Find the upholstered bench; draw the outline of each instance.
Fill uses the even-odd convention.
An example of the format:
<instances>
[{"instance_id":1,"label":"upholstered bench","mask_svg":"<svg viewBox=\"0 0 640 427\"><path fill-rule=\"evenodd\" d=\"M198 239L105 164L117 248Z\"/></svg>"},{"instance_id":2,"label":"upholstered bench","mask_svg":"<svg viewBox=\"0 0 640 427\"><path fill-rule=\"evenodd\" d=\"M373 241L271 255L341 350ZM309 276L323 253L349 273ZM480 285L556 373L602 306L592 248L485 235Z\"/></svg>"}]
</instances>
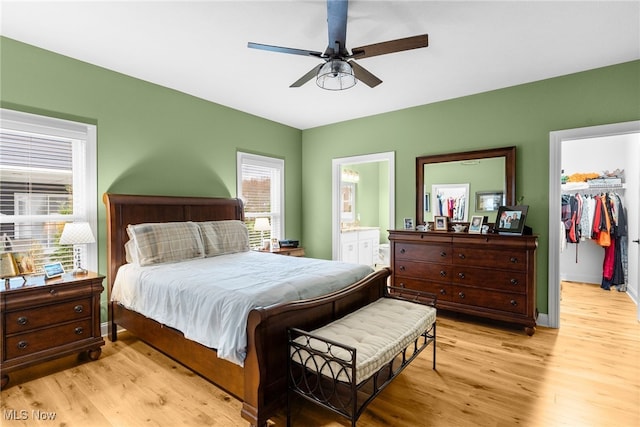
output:
<instances>
[{"instance_id":1,"label":"upholstered bench","mask_svg":"<svg viewBox=\"0 0 640 427\"><path fill-rule=\"evenodd\" d=\"M289 328L289 389L287 407L287 425L291 423L291 395L296 394L351 419L353 427L367 405L425 348L433 341L433 370L436 366L436 318L436 295L399 288L391 288L391 293L380 299L324 326L309 332L293 328Z\"/></svg>"}]
</instances>

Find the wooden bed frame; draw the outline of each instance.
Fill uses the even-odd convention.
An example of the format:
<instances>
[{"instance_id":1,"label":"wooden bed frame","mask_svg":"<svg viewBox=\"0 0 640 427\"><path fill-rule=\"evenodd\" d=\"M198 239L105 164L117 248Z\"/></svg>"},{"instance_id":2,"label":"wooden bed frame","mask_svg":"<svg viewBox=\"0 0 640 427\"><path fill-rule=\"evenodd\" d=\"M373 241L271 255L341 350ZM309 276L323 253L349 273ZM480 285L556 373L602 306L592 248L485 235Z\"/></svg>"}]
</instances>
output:
<instances>
[{"instance_id":1,"label":"wooden bed frame","mask_svg":"<svg viewBox=\"0 0 640 427\"><path fill-rule=\"evenodd\" d=\"M217 357L216 350L184 338L182 333L109 301L117 269L125 263L124 245L128 238L126 225L149 222L194 221L244 219L242 202L238 199L220 198L123 195L105 193L103 199L107 209L107 246L109 339L116 342L118 327L124 328L142 340L198 373L241 400L243 404L241 415L253 426L264 426L269 418L278 410L285 407L287 390L287 328L292 327L311 330L328 323L380 298L384 295L390 270L384 269L376 272L346 288L317 298L254 309L249 313L247 328L247 355L243 367Z\"/></svg>"}]
</instances>

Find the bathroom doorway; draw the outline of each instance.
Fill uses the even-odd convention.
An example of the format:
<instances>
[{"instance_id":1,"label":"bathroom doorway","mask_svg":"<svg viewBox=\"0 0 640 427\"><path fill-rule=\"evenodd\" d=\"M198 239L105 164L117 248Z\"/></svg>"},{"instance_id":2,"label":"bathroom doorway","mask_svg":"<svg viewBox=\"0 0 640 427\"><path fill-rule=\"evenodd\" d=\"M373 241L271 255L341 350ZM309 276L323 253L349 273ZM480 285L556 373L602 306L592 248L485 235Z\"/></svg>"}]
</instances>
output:
<instances>
[{"instance_id":1,"label":"bathroom doorway","mask_svg":"<svg viewBox=\"0 0 640 427\"><path fill-rule=\"evenodd\" d=\"M379 254L384 252L388 241L387 230L395 227L395 152L379 153L332 159L332 259L369 264L372 256L374 265L380 264ZM376 227L379 231L379 237L376 242L370 235ZM357 254L359 244L363 254ZM346 253L348 247L356 252ZM353 238L357 239L353 243L347 240ZM356 242L359 234L362 242Z\"/></svg>"}]
</instances>

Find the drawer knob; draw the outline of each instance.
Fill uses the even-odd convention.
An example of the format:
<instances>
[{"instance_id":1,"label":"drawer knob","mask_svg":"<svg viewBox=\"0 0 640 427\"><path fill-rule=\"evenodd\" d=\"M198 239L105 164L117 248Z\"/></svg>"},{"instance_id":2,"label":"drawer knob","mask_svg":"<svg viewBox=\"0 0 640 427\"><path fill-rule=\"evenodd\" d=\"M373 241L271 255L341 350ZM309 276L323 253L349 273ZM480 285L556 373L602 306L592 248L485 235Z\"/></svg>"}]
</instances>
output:
<instances>
[{"instance_id":1,"label":"drawer knob","mask_svg":"<svg viewBox=\"0 0 640 427\"><path fill-rule=\"evenodd\" d=\"M441 257L446 257L446 255L447 255L445 251L441 251L440 254Z\"/></svg>"},{"instance_id":2,"label":"drawer knob","mask_svg":"<svg viewBox=\"0 0 640 427\"><path fill-rule=\"evenodd\" d=\"M80 335L83 334L84 331L82 327L76 327L74 331L76 335Z\"/></svg>"},{"instance_id":3,"label":"drawer knob","mask_svg":"<svg viewBox=\"0 0 640 427\"><path fill-rule=\"evenodd\" d=\"M459 278L464 279L465 277L465 273L461 272L459 273L458 274Z\"/></svg>"},{"instance_id":4,"label":"drawer knob","mask_svg":"<svg viewBox=\"0 0 640 427\"><path fill-rule=\"evenodd\" d=\"M17 348L23 350L27 348L28 344L28 342L26 341L19 341L17 344Z\"/></svg>"},{"instance_id":5,"label":"drawer knob","mask_svg":"<svg viewBox=\"0 0 640 427\"><path fill-rule=\"evenodd\" d=\"M518 285L518 283L519 283L517 279L513 278L510 281L511 284L514 285Z\"/></svg>"},{"instance_id":6,"label":"drawer knob","mask_svg":"<svg viewBox=\"0 0 640 427\"><path fill-rule=\"evenodd\" d=\"M446 290L444 289L440 289L440 294L442 295L446 295Z\"/></svg>"},{"instance_id":7,"label":"drawer knob","mask_svg":"<svg viewBox=\"0 0 640 427\"><path fill-rule=\"evenodd\" d=\"M460 259L464 259L466 258L464 254L461 253L458 255Z\"/></svg>"},{"instance_id":8,"label":"drawer knob","mask_svg":"<svg viewBox=\"0 0 640 427\"><path fill-rule=\"evenodd\" d=\"M518 258L516 257L511 257L510 260L511 263L516 263L518 262Z\"/></svg>"},{"instance_id":9,"label":"drawer knob","mask_svg":"<svg viewBox=\"0 0 640 427\"><path fill-rule=\"evenodd\" d=\"M464 299L465 298L465 294L463 292L459 292L459 294L458 294L461 299Z\"/></svg>"},{"instance_id":10,"label":"drawer knob","mask_svg":"<svg viewBox=\"0 0 640 427\"><path fill-rule=\"evenodd\" d=\"M510 301L510 302L512 306L516 306L518 305L517 301L513 300Z\"/></svg>"},{"instance_id":11,"label":"drawer knob","mask_svg":"<svg viewBox=\"0 0 640 427\"><path fill-rule=\"evenodd\" d=\"M445 277L446 275L446 271L442 270L441 272L440 270L440 275L441 277Z\"/></svg>"},{"instance_id":12,"label":"drawer knob","mask_svg":"<svg viewBox=\"0 0 640 427\"><path fill-rule=\"evenodd\" d=\"M57 292L57 290L56 290L52 288L52 289L49 290L49 292L51 295L55 295Z\"/></svg>"},{"instance_id":13,"label":"drawer knob","mask_svg":"<svg viewBox=\"0 0 640 427\"><path fill-rule=\"evenodd\" d=\"M404 288L405 288L405 285L402 281L399 285L399 287Z\"/></svg>"},{"instance_id":14,"label":"drawer knob","mask_svg":"<svg viewBox=\"0 0 640 427\"><path fill-rule=\"evenodd\" d=\"M83 311L83 306L79 304L74 307L74 311L77 313L82 313Z\"/></svg>"},{"instance_id":15,"label":"drawer knob","mask_svg":"<svg viewBox=\"0 0 640 427\"><path fill-rule=\"evenodd\" d=\"M406 251L403 247L400 251L401 254L404 254Z\"/></svg>"},{"instance_id":16,"label":"drawer knob","mask_svg":"<svg viewBox=\"0 0 640 427\"><path fill-rule=\"evenodd\" d=\"M405 266L401 265L399 268L400 271L405 271Z\"/></svg>"},{"instance_id":17,"label":"drawer knob","mask_svg":"<svg viewBox=\"0 0 640 427\"><path fill-rule=\"evenodd\" d=\"M28 323L28 319L26 317L22 316L17 319L17 324L23 326L27 324Z\"/></svg>"}]
</instances>

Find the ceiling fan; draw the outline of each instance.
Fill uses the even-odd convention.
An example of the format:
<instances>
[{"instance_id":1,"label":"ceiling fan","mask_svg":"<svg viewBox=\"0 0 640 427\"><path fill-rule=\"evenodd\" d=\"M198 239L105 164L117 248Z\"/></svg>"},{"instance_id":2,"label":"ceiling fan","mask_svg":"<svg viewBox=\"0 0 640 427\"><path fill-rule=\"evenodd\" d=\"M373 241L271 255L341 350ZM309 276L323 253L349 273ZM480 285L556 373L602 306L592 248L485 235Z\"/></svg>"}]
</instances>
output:
<instances>
[{"instance_id":1,"label":"ceiling fan","mask_svg":"<svg viewBox=\"0 0 640 427\"><path fill-rule=\"evenodd\" d=\"M350 54L346 46L346 35L348 0L327 0L328 46L324 52L315 51L269 45L249 42L247 47L283 53L317 57L326 62L316 66L289 87L300 87L316 76L316 83L322 88L332 90L341 90L354 86L358 79L372 88L382 83L380 79L368 71L354 60L419 48L428 47L428 35L426 34L399 39L353 48Z\"/></svg>"}]
</instances>

